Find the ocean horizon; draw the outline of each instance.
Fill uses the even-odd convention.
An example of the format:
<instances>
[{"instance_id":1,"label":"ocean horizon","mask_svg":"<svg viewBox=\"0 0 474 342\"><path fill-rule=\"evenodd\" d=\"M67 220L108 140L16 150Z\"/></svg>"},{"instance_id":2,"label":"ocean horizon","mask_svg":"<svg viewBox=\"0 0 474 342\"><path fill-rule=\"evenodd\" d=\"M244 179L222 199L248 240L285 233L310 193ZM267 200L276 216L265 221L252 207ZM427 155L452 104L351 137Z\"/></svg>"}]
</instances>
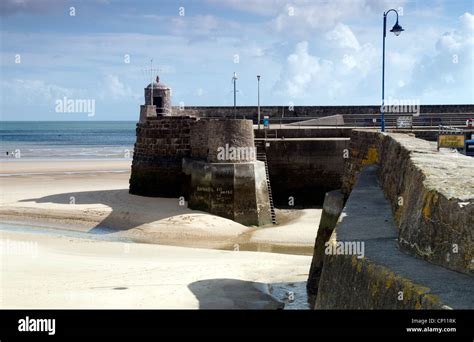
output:
<instances>
[{"instance_id":1,"label":"ocean horizon","mask_svg":"<svg viewBox=\"0 0 474 342\"><path fill-rule=\"evenodd\" d=\"M34 159L131 159L133 155L133 149L135 141L135 135L136 121L1 121L0 128L0 161L14 161Z\"/></svg>"}]
</instances>

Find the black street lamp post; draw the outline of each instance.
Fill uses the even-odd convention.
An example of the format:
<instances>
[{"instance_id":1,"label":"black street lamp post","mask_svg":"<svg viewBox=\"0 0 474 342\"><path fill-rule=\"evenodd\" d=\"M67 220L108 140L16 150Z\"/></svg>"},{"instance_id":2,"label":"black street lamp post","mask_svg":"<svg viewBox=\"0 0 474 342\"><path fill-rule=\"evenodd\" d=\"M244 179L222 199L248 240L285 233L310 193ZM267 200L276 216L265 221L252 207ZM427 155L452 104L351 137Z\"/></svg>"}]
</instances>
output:
<instances>
[{"instance_id":1,"label":"black street lamp post","mask_svg":"<svg viewBox=\"0 0 474 342\"><path fill-rule=\"evenodd\" d=\"M382 93L381 116L381 131L383 132L385 131L384 102L384 91L385 57L385 45L386 29L386 25L387 17L388 13L392 11L396 13L397 17L396 22L392 29L389 31L392 32L397 36L399 36L402 31L404 31L404 29L399 25L398 20L398 13L395 9L391 9L386 12L384 12L383 17L383 47L382 70Z\"/></svg>"}]
</instances>

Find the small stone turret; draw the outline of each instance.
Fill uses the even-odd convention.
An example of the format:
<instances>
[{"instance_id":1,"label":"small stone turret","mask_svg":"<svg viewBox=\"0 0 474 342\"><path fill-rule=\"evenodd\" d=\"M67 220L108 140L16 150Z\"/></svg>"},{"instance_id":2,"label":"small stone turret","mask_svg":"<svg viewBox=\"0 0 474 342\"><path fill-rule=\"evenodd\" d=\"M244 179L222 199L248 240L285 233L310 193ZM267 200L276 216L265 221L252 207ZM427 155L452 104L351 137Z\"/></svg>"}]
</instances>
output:
<instances>
[{"instance_id":1,"label":"small stone turret","mask_svg":"<svg viewBox=\"0 0 474 342\"><path fill-rule=\"evenodd\" d=\"M145 122L149 117L166 116L172 116L171 97L171 88L160 82L159 76L156 76L156 82L151 83L144 89L145 101L145 105L142 105L140 109L140 122Z\"/></svg>"}]
</instances>

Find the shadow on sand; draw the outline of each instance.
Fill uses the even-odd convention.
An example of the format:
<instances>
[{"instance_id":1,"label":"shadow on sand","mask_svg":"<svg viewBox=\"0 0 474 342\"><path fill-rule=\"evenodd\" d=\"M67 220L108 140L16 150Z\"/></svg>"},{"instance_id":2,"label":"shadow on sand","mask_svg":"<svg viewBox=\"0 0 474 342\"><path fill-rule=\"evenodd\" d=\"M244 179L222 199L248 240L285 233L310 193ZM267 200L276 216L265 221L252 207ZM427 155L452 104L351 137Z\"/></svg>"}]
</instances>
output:
<instances>
[{"instance_id":1,"label":"shadow on sand","mask_svg":"<svg viewBox=\"0 0 474 342\"><path fill-rule=\"evenodd\" d=\"M309 309L306 290L306 282L273 283L269 284L235 279L205 279L189 284L188 287L198 300L200 309L253 309L257 310L264 309L268 310L291 309Z\"/></svg>"},{"instance_id":2,"label":"shadow on sand","mask_svg":"<svg viewBox=\"0 0 474 342\"><path fill-rule=\"evenodd\" d=\"M268 292L268 285L263 283L253 282L234 279L205 279L190 284L187 286L199 301L199 309L269 309L267 310L283 309L285 304L276 300Z\"/></svg>"},{"instance_id":3,"label":"shadow on sand","mask_svg":"<svg viewBox=\"0 0 474 342\"><path fill-rule=\"evenodd\" d=\"M179 205L178 199L174 198L157 198L137 196L129 194L127 189L120 189L116 190L73 192L52 195L39 198L25 199L19 202L52 203L69 205L100 204L111 208L111 212L103 220L88 232L94 234L106 234L115 232L118 230L128 230L139 226L145 224L173 217L178 215L196 213L196 212ZM97 215L96 211L92 210L88 212L92 215ZM84 215L89 214L86 209Z\"/></svg>"}]
</instances>

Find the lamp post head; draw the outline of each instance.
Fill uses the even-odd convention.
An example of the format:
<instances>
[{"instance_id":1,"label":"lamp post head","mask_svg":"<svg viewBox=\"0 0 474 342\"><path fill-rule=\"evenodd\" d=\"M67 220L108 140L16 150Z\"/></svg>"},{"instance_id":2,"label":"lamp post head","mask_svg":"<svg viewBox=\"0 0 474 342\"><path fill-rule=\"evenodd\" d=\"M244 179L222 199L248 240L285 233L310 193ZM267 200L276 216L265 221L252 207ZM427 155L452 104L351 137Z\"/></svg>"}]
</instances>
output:
<instances>
[{"instance_id":1,"label":"lamp post head","mask_svg":"<svg viewBox=\"0 0 474 342\"><path fill-rule=\"evenodd\" d=\"M398 20L397 21L393 27L390 31L391 32L392 32L397 36L399 36L404 29L399 25Z\"/></svg>"},{"instance_id":2,"label":"lamp post head","mask_svg":"<svg viewBox=\"0 0 474 342\"><path fill-rule=\"evenodd\" d=\"M261 76L259 75L257 75L257 80L259 81Z\"/></svg>"}]
</instances>

